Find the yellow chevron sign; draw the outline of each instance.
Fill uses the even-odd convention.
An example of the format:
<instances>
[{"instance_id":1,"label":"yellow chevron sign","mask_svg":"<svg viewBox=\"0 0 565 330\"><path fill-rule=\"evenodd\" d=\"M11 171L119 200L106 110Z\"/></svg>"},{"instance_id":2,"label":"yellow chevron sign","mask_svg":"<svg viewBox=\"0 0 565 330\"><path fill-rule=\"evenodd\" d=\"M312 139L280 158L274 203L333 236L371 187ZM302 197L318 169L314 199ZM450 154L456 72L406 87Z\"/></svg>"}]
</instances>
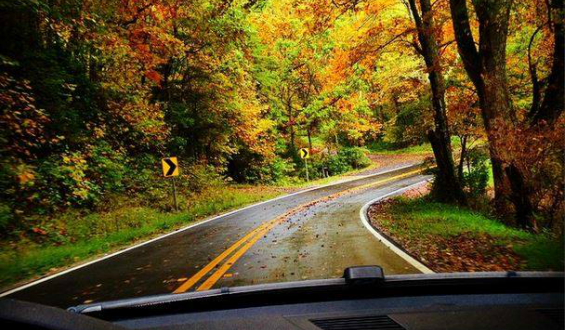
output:
<instances>
[{"instance_id":1,"label":"yellow chevron sign","mask_svg":"<svg viewBox=\"0 0 565 330\"><path fill-rule=\"evenodd\" d=\"M301 148L299 151L299 156L303 159L311 158L310 157L310 153L308 149L306 148Z\"/></svg>"},{"instance_id":2,"label":"yellow chevron sign","mask_svg":"<svg viewBox=\"0 0 565 330\"><path fill-rule=\"evenodd\" d=\"M162 166L163 176L165 177L169 177L178 176L179 174L179 170L177 157L169 157L167 158L163 158L162 161Z\"/></svg>"}]
</instances>

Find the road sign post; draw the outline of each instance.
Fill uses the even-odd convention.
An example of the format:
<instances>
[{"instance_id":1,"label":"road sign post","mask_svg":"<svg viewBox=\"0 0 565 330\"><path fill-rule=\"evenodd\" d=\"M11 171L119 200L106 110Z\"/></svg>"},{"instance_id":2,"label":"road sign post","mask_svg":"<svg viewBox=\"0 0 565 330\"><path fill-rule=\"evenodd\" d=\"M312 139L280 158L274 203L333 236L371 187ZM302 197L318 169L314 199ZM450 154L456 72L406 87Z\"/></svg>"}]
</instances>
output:
<instances>
[{"instance_id":1,"label":"road sign post","mask_svg":"<svg viewBox=\"0 0 565 330\"><path fill-rule=\"evenodd\" d=\"M305 168L306 176L307 181L309 181L308 165L308 161L307 161L310 156L310 153L308 149L307 148L303 148L299 150L299 156L303 159L304 159Z\"/></svg>"},{"instance_id":2,"label":"road sign post","mask_svg":"<svg viewBox=\"0 0 565 330\"><path fill-rule=\"evenodd\" d=\"M173 199L174 210L177 211L178 211L177 197L176 188L176 180L173 176L172 181Z\"/></svg>"},{"instance_id":3,"label":"road sign post","mask_svg":"<svg viewBox=\"0 0 565 330\"><path fill-rule=\"evenodd\" d=\"M162 158L162 167L163 177L167 178L171 177L172 184L173 200L174 210L178 212L178 207L176 189L176 179L175 177L179 175L179 170L178 161L177 157L171 157L167 158Z\"/></svg>"}]
</instances>

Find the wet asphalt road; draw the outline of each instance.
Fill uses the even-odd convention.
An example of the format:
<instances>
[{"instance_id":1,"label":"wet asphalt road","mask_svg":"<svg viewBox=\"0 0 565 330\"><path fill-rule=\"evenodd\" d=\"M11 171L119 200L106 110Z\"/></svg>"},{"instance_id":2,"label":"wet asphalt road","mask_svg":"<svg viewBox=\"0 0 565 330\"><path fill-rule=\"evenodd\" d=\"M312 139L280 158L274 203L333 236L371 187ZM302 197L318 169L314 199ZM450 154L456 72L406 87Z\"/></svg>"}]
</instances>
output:
<instances>
[{"instance_id":1,"label":"wet asphalt road","mask_svg":"<svg viewBox=\"0 0 565 330\"><path fill-rule=\"evenodd\" d=\"M305 208L301 208L259 239L219 278L214 287L230 286L310 279L341 277L345 267L363 265L381 265L387 274L418 273L419 271L379 242L362 224L359 214L361 207L371 200L429 178L418 174L406 176L414 167L397 171L292 195L245 209L202 224L54 278L8 295L12 298L65 308L81 304L159 294L171 293L227 249L255 228L305 203L319 201ZM215 271L216 267L187 291L193 291ZM358 189L377 181L386 181L375 186ZM327 197L347 190L353 190L328 199ZM404 174L404 178L396 179L391 178Z\"/></svg>"}]
</instances>

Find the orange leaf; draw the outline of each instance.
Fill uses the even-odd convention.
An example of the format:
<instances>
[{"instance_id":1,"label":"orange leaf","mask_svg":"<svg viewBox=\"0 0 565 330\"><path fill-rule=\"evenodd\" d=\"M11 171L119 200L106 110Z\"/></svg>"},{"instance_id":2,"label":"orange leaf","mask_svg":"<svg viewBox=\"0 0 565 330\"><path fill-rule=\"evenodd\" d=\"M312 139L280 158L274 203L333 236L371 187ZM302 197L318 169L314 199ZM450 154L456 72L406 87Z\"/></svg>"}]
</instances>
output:
<instances>
[{"instance_id":1,"label":"orange leaf","mask_svg":"<svg viewBox=\"0 0 565 330\"><path fill-rule=\"evenodd\" d=\"M157 72L153 70L152 70L145 72L145 76L149 79L156 83L156 84L160 84L160 83L162 80L162 76Z\"/></svg>"}]
</instances>

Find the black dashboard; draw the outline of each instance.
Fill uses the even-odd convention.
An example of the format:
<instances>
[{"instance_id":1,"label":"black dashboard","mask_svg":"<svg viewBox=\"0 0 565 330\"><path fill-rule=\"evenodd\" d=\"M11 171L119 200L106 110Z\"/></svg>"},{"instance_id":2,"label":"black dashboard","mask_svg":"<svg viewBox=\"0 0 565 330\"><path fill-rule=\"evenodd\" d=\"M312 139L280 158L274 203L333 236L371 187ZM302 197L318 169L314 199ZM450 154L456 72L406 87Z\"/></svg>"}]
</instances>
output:
<instances>
[{"instance_id":1,"label":"black dashboard","mask_svg":"<svg viewBox=\"0 0 565 330\"><path fill-rule=\"evenodd\" d=\"M34 329L308 329L315 330L382 329L402 330L443 329L564 329L564 273L544 273L522 272L438 274L383 276L379 267L360 267L346 270L344 278L226 288L173 295L164 295L77 306L65 311L48 307L42 308L32 304L5 300L0 301L0 321L6 324L31 323Z\"/></svg>"}]
</instances>

